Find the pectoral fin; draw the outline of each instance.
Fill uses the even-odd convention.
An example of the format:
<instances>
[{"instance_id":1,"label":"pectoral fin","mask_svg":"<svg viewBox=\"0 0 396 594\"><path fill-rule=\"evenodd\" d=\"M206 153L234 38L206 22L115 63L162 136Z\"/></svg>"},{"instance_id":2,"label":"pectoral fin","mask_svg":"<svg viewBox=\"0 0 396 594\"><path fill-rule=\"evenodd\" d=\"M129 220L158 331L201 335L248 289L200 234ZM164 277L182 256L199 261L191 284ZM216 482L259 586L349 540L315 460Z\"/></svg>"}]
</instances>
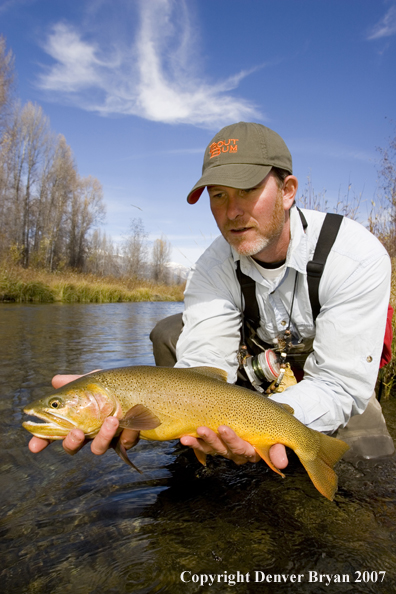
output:
<instances>
[{"instance_id":1,"label":"pectoral fin","mask_svg":"<svg viewBox=\"0 0 396 594\"><path fill-rule=\"evenodd\" d=\"M136 470L142 475L142 471L135 466L128 457L127 454L126 450L124 446L121 442L120 438L114 438L114 439L111 445L115 450L119 457L127 464Z\"/></svg>"},{"instance_id":2,"label":"pectoral fin","mask_svg":"<svg viewBox=\"0 0 396 594\"><path fill-rule=\"evenodd\" d=\"M119 426L124 429L145 430L154 429L159 426L161 422L157 416L149 409L145 406L141 404L137 404L130 409L120 421Z\"/></svg>"},{"instance_id":3,"label":"pectoral fin","mask_svg":"<svg viewBox=\"0 0 396 594\"><path fill-rule=\"evenodd\" d=\"M285 475L278 469L272 463L269 455L270 445L259 445L261 446L254 445L255 450L256 450L259 455L267 464L273 471L279 474L285 479Z\"/></svg>"}]
</instances>

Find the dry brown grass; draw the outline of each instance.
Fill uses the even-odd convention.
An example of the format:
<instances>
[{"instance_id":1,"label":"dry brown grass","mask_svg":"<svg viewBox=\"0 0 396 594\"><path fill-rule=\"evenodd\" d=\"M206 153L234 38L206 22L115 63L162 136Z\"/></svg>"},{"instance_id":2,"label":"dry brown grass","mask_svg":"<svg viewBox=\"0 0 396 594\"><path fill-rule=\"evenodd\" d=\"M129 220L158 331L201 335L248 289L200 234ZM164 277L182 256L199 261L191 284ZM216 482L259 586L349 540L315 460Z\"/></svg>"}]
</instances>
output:
<instances>
[{"instance_id":1,"label":"dry brown grass","mask_svg":"<svg viewBox=\"0 0 396 594\"><path fill-rule=\"evenodd\" d=\"M25 302L65 302L98 303L140 301L182 301L184 285L173 285L157 284L148 280L133 278L98 277L71 272L61 272L49 273L43 270L27 269L7 263L0 266L0 301Z\"/></svg>"}]
</instances>

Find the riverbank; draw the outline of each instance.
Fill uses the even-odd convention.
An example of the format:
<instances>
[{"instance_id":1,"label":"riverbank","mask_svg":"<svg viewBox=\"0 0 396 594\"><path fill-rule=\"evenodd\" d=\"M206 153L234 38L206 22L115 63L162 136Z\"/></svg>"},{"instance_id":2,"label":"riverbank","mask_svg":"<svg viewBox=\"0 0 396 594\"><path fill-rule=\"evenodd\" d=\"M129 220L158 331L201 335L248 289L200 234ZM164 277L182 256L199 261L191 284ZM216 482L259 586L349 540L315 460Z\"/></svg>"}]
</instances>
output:
<instances>
[{"instance_id":1,"label":"riverbank","mask_svg":"<svg viewBox=\"0 0 396 594\"><path fill-rule=\"evenodd\" d=\"M0 266L0 302L31 303L49 303L53 302L74 303L103 303L157 301L182 302L183 298L184 285L172 285L158 284L145 280L140 279L104 277L63 272L49 273L44 271L22 268L14 265ZM391 393L395 393L396 363L396 324L394 315L393 322L394 337L392 346L393 360L381 371L383 396L386 400ZM396 263L393 259L393 267L391 297L391 303L396 311Z\"/></svg>"},{"instance_id":2,"label":"riverbank","mask_svg":"<svg viewBox=\"0 0 396 594\"><path fill-rule=\"evenodd\" d=\"M183 301L184 284L180 285L174 285L158 284L148 280L133 278L100 277L69 272L60 272L50 273L41 270L27 269L13 265L9 266L0 266L0 302L31 303L49 303L53 302L74 303L105 303L155 301Z\"/></svg>"}]
</instances>

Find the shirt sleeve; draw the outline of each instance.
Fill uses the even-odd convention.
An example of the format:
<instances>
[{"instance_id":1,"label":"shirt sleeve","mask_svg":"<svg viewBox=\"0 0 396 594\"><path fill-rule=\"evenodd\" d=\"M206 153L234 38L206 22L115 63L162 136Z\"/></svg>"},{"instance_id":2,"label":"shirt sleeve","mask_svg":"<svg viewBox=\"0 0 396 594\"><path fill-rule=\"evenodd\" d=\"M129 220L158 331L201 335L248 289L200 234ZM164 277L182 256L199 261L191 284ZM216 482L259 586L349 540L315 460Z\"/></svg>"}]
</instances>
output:
<instances>
[{"instance_id":1,"label":"shirt sleeve","mask_svg":"<svg viewBox=\"0 0 396 594\"><path fill-rule=\"evenodd\" d=\"M364 412L375 386L382 351L389 299L391 270L389 257L385 254L370 261L346 264L347 260L344 255L336 254L333 258L328 270L322 277L319 296L322 307L316 322L316 333L312 351L305 364L303 381L270 398L276 401L289 404L294 409L296 417L308 426L319 431L331 433L346 424L352 415Z\"/></svg>"},{"instance_id":2,"label":"shirt sleeve","mask_svg":"<svg viewBox=\"0 0 396 594\"><path fill-rule=\"evenodd\" d=\"M187 283L185 294L185 310L183 316L183 330L178 341L176 350L177 358L176 367L210 366L225 370L230 383L235 383L238 365L237 354L239 348L241 317L241 299L236 282L233 260L214 264L207 258L201 258L196 265L191 274Z\"/></svg>"},{"instance_id":3,"label":"shirt sleeve","mask_svg":"<svg viewBox=\"0 0 396 594\"><path fill-rule=\"evenodd\" d=\"M374 390L382 351L390 289L391 266L389 257L377 239L353 221L346 221L341 238L330 254L320 283L319 298L322 308L317 318L312 353L308 356L304 368L304 378L300 383L272 396L273 400L291 405L296 417L307 426L322 432L331 433L346 425L352 415L363 413ZM177 344L177 367L210 366L225 370L230 383L236 382L238 365L237 356L240 339L241 313L241 300L240 288L236 278L233 258L222 243L215 242L209 252L198 261L188 280L185 296L184 328ZM307 318L312 319L308 296L308 288L306 283L299 283L299 309L305 307ZM264 324L267 311L262 310Z\"/></svg>"}]
</instances>

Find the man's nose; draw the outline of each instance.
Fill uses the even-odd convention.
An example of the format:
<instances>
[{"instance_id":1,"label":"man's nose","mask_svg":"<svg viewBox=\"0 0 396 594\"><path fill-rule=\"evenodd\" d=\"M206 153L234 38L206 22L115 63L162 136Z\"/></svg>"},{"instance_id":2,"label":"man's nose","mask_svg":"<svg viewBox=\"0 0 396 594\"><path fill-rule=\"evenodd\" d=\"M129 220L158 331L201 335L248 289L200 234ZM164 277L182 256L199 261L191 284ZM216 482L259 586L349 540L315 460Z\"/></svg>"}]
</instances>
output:
<instances>
[{"instance_id":1,"label":"man's nose","mask_svg":"<svg viewBox=\"0 0 396 594\"><path fill-rule=\"evenodd\" d=\"M240 196L234 195L229 195L227 203L227 215L228 219L233 220L240 216L242 216L244 213L243 205L242 205Z\"/></svg>"}]
</instances>

